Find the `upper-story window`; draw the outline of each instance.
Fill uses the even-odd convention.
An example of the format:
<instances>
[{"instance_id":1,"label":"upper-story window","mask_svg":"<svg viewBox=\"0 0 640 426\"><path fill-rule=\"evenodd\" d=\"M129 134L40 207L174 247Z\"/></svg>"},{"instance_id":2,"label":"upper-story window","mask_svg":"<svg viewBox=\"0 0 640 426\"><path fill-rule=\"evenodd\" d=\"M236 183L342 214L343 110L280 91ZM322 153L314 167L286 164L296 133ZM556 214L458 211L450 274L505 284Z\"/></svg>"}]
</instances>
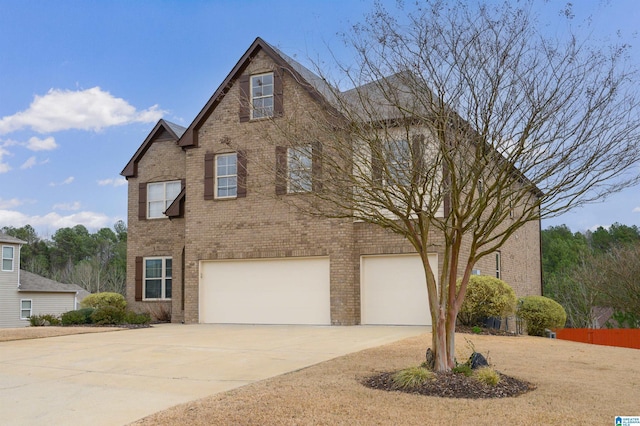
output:
<instances>
[{"instance_id":1,"label":"upper-story window","mask_svg":"<svg viewBox=\"0 0 640 426\"><path fill-rule=\"evenodd\" d=\"M215 167L215 190L216 198L233 198L237 197L237 179L238 175L237 164L237 153L230 153L228 154L220 154L216 156Z\"/></svg>"},{"instance_id":2,"label":"upper-story window","mask_svg":"<svg viewBox=\"0 0 640 426\"><path fill-rule=\"evenodd\" d=\"M287 193L306 192L311 191L313 186L312 151L311 145L305 145L287 149Z\"/></svg>"},{"instance_id":3,"label":"upper-story window","mask_svg":"<svg viewBox=\"0 0 640 426\"><path fill-rule=\"evenodd\" d=\"M412 170L412 159L410 147L407 140L393 140L387 142L385 152L388 173L388 177L385 180L385 185L392 186L409 186L411 182Z\"/></svg>"},{"instance_id":4,"label":"upper-story window","mask_svg":"<svg viewBox=\"0 0 640 426\"><path fill-rule=\"evenodd\" d=\"M2 246L2 271L6 271L10 272L14 270L14 247L10 246Z\"/></svg>"},{"instance_id":5,"label":"upper-story window","mask_svg":"<svg viewBox=\"0 0 640 426\"><path fill-rule=\"evenodd\" d=\"M180 193L181 189L181 181L166 181L168 182L147 183L147 219L167 217L163 214Z\"/></svg>"},{"instance_id":6,"label":"upper-story window","mask_svg":"<svg viewBox=\"0 0 640 426\"><path fill-rule=\"evenodd\" d=\"M274 78L273 73L264 73L266 74L253 75L250 80L251 102L251 118L256 119L273 116L274 110Z\"/></svg>"}]
</instances>

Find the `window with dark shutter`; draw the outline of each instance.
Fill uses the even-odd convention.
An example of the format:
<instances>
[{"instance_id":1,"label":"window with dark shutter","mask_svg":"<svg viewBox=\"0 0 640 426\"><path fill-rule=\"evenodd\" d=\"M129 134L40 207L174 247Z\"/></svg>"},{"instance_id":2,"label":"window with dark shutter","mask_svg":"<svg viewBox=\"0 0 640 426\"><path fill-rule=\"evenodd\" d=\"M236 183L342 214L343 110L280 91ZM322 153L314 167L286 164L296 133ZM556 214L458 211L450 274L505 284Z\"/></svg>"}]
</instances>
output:
<instances>
[{"instance_id":1,"label":"window with dark shutter","mask_svg":"<svg viewBox=\"0 0 640 426\"><path fill-rule=\"evenodd\" d=\"M142 301L143 285L143 257L136 257L135 260L135 301Z\"/></svg>"},{"instance_id":2,"label":"window with dark shutter","mask_svg":"<svg viewBox=\"0 0 640 426\"><path fill-rule=\"evenodd\" d=\"M312 144L312 190L315 192L321 192L323 183L322 178L322 144L317 141Z\"/></svg>"},{"instance_id":3,"label":"window with dark shutter","mask_svg":"<svg viewBox=\"0 0 640 426\"><path fill-rule=\"evenodd\" d=\"M138 202L139 207L138 216L139 220L147 220L147 183L140 183L139 186L139 204Z\"/></svg>"},{"instance_id":4,"label":"window with dark shutter","mask_svg":"<svg viewBox=\"0 0 640 426\"><path fill-rule=\"evenodd\" d=\"M240 149L237 153L237 198L242 198L246 197L247 191L246 180L247 182L247 158L246 151Z\"/></svg>"},{"instance_id":5,"label":"window with dark shutter","mask_svg":"<svg viewBox=\"0 0 640 426\"><path fill-rule=\"evenodd\" d=\"M277 146L275 147L276 161L275 191L277 195L283 195L287 193L287 147Z\"/></svg>"},{"instance_id":6,"label":"window with dark shutter","mask_svg":"<svg viewBox=\"0 0 640 426\"><path fill-rule=\"evenodd\" d=\"M204 200L212 200L214 197L214 166L215 154L211 153L206 153L204 160Z\"/></svg>"},{"instance_id":7,"label":"window with dark shutter","mask_svg":"<svg viewBox=\"0 0 640 426\"><path fill-rule=\"evenodd\" d=\"M241 122L248 122L251 116L250 101L250 75L241 75L238 81L240 93L239 120Z\"/></svg>"}]
</instances>

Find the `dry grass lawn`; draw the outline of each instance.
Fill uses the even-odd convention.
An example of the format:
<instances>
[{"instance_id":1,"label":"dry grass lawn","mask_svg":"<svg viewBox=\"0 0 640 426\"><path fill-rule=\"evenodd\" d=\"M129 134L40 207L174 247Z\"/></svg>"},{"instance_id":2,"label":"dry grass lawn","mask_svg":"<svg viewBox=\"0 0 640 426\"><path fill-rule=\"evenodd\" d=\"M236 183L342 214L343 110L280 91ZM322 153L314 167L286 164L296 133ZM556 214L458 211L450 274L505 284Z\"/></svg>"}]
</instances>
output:
<instances>
[{"instance_id":1,"label":"dry grass lawn","mask_svg":"<svg viewBox=\"0 0 640 426\"><path fill-rule=\"evenodd\" d=\"M123 329L112 327L66 327L48 326L46 327L33 327L11 328L0 328L0 342L14 340L33 339L38 338L51 337L74 334L81 334L121 330Z\"/></svg>"},{"instance_id":2,"label":"dry grass lawn","mask_svg":"<svg viewBox=\"0 0 640 426\"><path fill-rule=\"evenodd\" d=\"M431 335L426 335L340 357L308 368L171 408L138 421L136 425L437 425L565 425L570 424L601 425L614 424L615 415L640 415L640 350L600 346L525 336L516 337L457 335L459 359L466 357L470 351L465 339L472 341L478 351L488 356L495 368L503 373L534 383L538 389L515 398L478 400L440 398L368 389L359 383L362 378L376 373L419 364Z\"/></svg>"}]
</instances>

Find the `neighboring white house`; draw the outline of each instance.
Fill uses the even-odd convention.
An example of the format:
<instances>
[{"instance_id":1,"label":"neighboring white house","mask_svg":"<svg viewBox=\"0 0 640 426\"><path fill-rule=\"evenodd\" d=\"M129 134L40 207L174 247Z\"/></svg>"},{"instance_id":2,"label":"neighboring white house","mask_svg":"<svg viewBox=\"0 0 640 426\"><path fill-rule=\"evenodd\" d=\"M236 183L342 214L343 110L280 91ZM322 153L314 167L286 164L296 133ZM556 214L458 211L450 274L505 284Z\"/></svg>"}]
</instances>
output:
<instances>
[{"instance_id":1,"label":"neighboring white house","mask_svg":"<svg viewBox=\"0 0 640 426\"><path fill-rule=\"evenodd\" d=\"M16 238L0 233L1 258L0 273L0 327L18 327L29 326L29 316L48 314L59 315L65 312L77 309L80 300L90 293L76 285L60 283L20 269L20 249L25 242Z\"/></svg>"}]
</instances>

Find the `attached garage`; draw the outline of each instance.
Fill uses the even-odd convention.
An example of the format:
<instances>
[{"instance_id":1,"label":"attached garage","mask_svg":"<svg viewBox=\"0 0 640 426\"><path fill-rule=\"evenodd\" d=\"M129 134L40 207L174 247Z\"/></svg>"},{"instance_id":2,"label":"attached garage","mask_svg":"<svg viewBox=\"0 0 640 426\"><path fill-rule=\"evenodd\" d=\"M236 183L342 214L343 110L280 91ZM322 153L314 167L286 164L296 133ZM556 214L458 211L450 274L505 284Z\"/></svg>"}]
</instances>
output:
<instances>
[{"instance_id":1,"label":"attached garage","mask_svg":"<svg viewBox=\"0 0 640 426\"><path fill-rule=\"evenodd\" d=\"M300 324L327 325L331 324L330 311L330 265L328 257L244 260L204 261L200 263L199 323L283 324Z\"/></svg>"},{"instance_id":2,"label":"attached garage","mask_svg":"<svg viewBox=\"0 0 640 426\"><path fill-rule=\"evenodd\" d=\"M418 255L381 255L361 256L361 324L400 325L431 325L426 284L422 262ZM430 254L429 259L431 267L437 272L438 260L437 254Z\"/></svg>"}]
</instances>

